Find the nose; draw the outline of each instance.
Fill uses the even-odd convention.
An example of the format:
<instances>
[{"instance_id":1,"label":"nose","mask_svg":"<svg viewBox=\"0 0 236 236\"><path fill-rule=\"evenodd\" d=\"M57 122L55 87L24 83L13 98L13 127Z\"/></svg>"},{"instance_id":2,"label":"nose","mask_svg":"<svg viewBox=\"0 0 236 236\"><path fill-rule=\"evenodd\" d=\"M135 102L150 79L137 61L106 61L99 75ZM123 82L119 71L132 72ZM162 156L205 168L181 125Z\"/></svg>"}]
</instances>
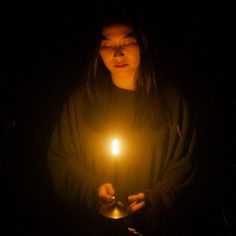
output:
<instances>
[{"instance_id":1,"label":"nose","mask_svg":"<svg viewBox=\"0 0 236 236\"><path fill-rule=\"evenodd\" d=\"M114 52L114 57L123 56L124 54L122 48L123 47L118 46L120 47L115 47Z\"/></svg>"}]
</instances>

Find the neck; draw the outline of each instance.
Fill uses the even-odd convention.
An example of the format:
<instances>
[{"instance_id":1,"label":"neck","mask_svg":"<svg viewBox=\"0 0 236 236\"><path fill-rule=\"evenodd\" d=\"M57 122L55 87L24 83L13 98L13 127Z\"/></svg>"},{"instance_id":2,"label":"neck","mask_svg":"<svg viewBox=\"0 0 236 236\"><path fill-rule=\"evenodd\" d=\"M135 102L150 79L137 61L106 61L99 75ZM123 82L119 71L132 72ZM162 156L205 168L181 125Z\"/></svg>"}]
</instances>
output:
<instances>
[{"instance_id":1,"label":"neck","mask_svg":"<svg viewBox=\"0 0 236 236\"><path fill-rule=\"evenodd\" d=\"M132 75L116 75L112 74L112 80L114 84L115 85L120 88L133 91L136 89L136 77L134 73L130 74Z\"/></svg>"}]
</instances>

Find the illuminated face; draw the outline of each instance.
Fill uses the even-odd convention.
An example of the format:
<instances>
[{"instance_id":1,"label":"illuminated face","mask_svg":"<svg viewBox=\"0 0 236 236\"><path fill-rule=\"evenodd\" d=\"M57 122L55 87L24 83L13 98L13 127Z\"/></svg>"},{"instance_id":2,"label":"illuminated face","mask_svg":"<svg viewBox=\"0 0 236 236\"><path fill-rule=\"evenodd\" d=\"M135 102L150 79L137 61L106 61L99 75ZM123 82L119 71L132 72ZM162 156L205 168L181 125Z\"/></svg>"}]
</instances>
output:
<instances>
[{"instance_id":1,"label":"illuminated face","mask_svg":"<svg viewBox=\"0 0 236 236\"><path fill-rule=\"evenodd\" d=\"M107 26L102 30L103 39L100 44L100 55L106 68L111 72L112 77L123 76L121 77L128 76L132 76L134 77L138 70L140 63L140 50L138 45L137 40L134 36L132 28L126 25L118 24Z\"/></svg>"}]
</instances>

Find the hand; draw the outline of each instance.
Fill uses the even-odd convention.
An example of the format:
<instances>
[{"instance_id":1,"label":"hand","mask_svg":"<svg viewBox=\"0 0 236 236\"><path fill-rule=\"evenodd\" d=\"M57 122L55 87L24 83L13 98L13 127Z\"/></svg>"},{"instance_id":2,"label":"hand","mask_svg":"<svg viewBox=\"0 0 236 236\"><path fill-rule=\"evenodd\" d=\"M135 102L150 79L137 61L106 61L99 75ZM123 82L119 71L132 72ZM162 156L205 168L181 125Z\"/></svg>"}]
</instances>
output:
<instances>
[{"instance_id":1,"label":"hand","mask_svg":"<svg viewBox=\"0 0 236 236\"><path fill-rule=\"evenodd\" d=\"M107 183L100 185L98 188L97 194L98 194L99 201L102 203L108 203L113 201L115 193L115 191L111 183Z\"/></svg>"},{"instance_id":2,"label":"hand","mask_svg":"<svg viewBox=\"0 0 236 236\"><path fill-rule=\"evenodd\" d=\"M139 193L135 195L130 195L128 198L129 203L130 203L129 207L129 211L132 213L137 211L144 207L145 205L145 194L143 193Z\"/></svg>"}]
</instances>

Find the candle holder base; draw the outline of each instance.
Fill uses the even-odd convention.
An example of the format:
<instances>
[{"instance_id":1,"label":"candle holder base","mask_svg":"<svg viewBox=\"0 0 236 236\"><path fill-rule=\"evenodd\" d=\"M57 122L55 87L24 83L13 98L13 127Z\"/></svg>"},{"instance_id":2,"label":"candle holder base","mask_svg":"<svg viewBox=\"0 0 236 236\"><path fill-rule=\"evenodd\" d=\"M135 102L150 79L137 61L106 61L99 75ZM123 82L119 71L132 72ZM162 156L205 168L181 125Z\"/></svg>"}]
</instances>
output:
<instances>
[{"instance_id":1,"label":"candle holder base","mask_svg":"<svg viewBox=\"0 0 236 236\"><path fill-rule=\"evenodd\" d=\"M127 217L129 214L127 205L120 201L119 201L116 200L111 203L108 203L101 206L99 210L100 214L108 218L115 219L119 219Z\"/></svg>"}]
</instances>

